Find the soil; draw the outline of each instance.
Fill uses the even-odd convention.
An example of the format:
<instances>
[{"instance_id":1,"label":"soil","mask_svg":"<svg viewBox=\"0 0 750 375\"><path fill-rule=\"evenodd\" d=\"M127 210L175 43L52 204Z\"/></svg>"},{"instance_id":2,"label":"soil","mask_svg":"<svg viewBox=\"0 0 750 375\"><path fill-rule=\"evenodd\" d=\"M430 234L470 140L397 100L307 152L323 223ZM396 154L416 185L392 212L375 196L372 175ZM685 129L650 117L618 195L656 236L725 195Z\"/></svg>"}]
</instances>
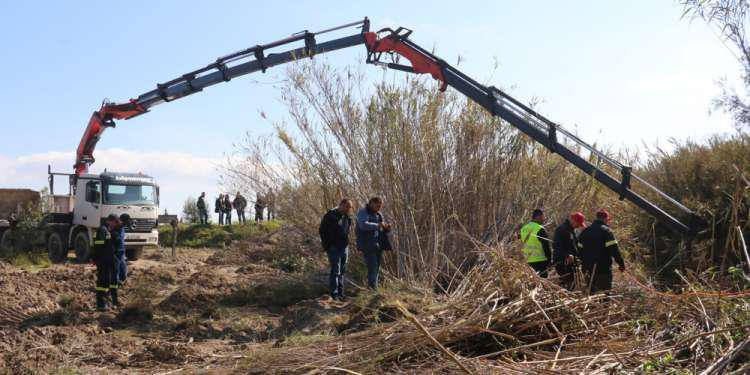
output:
<instances>
[{"instance_id":1,"label":"soil","mask_svg":"<svg viewBox=\"0 0 750 375\"><path fill-rule=\"evenodd\" d=\"M0 373L228 373L249 371L247 354L254 346L275 342L291 332L313 333L340 330L343 323L337 312L346 307L325 296L324 275L316 275L313 279L299 280L304 275L291 275L271 266L272 253L280 240L271 235L252 241L243 241L224 249L178 249L176 260L171 257L170 250L146 249L141 259L129 263L129 278L120 292L122 307L99 313L94 308L94 265L73 263L57 264L37 272L30 272L0 262ZM285 289L267 291L277 282L295 291L281 303L268 303L275 293L284 293Z\"/></svg>"}]
</instances>

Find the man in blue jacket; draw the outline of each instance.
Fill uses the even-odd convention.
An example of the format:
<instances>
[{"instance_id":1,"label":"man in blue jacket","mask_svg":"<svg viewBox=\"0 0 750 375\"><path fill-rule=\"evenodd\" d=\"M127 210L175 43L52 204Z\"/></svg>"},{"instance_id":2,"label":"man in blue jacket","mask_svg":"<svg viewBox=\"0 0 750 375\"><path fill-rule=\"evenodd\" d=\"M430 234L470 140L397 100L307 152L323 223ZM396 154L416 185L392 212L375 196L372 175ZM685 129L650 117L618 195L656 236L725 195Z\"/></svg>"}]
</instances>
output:
<instances>
[{"instance_id":1,"label":"man in blue jacket","mask_svg":"<svg viewBox=\"0 0 750 375\"><path fill-rule=\"evenodd\" d=\"M372 197L364 208L360 209L357 214L356 231L357 238L356 240L358 249L363 252L365 262L367 266L368 274L368 287L371 289L377 289L378 285L379 269L382 262L382 252L387 249L388 243L386 236L386 232L390 230L391 225L385 222L380 211L383 205L381 197Z\"/></svg>"},{"instance_id":2,"label":"man in blue jacket","mask_svg":"<svg viewBox=\"0 0 750 375\"><path fill-rule=\"evenodd\" d=\"M124 213L119 216L120 224L113 232L117 235L113 236L116 240L116 250L115 254L116 258L116 274L119 287L123 285L127 277L127 261L125 249L125 229L130 227L131 223L131 218L128 213Z\"/></svg>"},{"instance_id":3,"label":"man in blue jacket","mask_svg":"<svg viewBox=\"0 0 750 375\"><path fill-rule=\"evenodd\" d=\"M352 201L348 199L343 199L336 208L330 209L323 217L320 224L319 232L323 248L327 253L330 264L330 269L329 282L331 297L337 300L344 300L345 298L343 287L344 283L343 276L345 272L348 253L349 236L351 224L351 215L353 206Z\"/></svg>"}]
</instances>

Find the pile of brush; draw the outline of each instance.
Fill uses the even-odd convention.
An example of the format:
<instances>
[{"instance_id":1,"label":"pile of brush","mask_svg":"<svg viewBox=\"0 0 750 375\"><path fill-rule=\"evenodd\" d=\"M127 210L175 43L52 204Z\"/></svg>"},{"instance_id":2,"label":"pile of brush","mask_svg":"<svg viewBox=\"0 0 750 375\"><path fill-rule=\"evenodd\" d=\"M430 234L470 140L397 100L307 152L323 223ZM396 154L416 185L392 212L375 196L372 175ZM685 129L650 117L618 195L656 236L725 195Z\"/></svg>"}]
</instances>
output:
<instances>
[{"instance_id":1,"label":"pile of brush","mask_svg":"<svg viewBox=\"0 0 750 375\"><path fill-rule=\"evenodd\" d=\"M698 298L678 304L660 297L652 297L642 287L622 280L610 296L567 291L554 284L554 280L542 280L521 263L502 256L502 250L495 249L480 256L482 263L467 273L445 294L435 296L430 306L408 306L401 303L396 292L387 295L399 313L392 322L374 324L360 331L305 345L274 348L269 361L254 361L253 368L279 372L338 371L361 373L411 371L485 373L538 373L548 371L607 373L613 370L662 372L673 368L724 369L748 346L748 340L742 337L743 328L727 329L735 322L731 317L720 321L717 316L708 317L704 303Z\"/></svg>"}]
</instances>

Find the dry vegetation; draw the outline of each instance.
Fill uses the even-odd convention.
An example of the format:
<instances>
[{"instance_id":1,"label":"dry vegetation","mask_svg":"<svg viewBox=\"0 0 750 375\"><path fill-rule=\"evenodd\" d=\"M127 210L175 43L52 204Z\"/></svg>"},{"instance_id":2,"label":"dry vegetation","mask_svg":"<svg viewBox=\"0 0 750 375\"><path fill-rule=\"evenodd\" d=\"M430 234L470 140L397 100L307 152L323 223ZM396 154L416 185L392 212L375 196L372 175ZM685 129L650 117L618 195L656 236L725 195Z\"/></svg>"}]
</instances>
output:
<instances>
[{"instance_id":1,"label":"dry vegetation","mask_svg":"<svg viewBox=\"0 0 750 375\"><path fill-rule=\"evenodd\" d=\"M301 64L291 68L283 98L292 116L292 124L277 124L275 138L247 139L237 150L242 157L230 159L225 168L225 180L259 189L276 188L282 215L313 239L320 213L346 195L362 202L373 193L386 197L386 218L396 224L397 251L387 262L399 290L392 296L396 321L344 336L258 352L284 361L273 361L258 354L260 363L272 363L265 369L302 372L318 368L343 368L362 372L402 370L503 372L576 371L689 371L697 369L719 371L747 353L748 300L745 294L724 299L711 292L691 295L689 291L724 288L742 292L750 285L742 270L738 233L748 232L748 137L744 133L700 143L675 144L671 154L657 150L643 157L618 155L650 180L709 219L710 225L690 247L670 235L644 213L617 200L617 196L462 97L449 93L441 94L419 79L400 84L379 83L372 95L364 94L361 74L352 70L337 71L324 64ZM596 208L604 206L617 214L613 225L630 262L630 271L621 278L614 299L565 292L530 275L517 259L515 233L533 207L544 206L555 224L573 210L581 210L590 217ZM423 290L430 302L413 316L399 306L398 295L405 290ZM673 292L656 291L669 286Z\"/></svg>"}]
</instances>

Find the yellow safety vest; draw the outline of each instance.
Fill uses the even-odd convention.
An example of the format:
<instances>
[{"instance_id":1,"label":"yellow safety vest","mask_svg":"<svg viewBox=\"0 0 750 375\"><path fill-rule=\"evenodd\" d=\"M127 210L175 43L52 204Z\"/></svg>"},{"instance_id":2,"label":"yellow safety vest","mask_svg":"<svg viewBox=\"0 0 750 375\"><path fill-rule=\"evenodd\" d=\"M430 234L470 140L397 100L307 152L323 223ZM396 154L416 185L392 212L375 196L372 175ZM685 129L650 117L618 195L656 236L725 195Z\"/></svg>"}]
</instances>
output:
<instances>
[{"instance_id":1,"label":"yellow safety vest","mask_svg":"<svg viewBox=\"0 0 750 375\"><path fill-rule=\"evenodd\" d=\"M547 261L547 259L541 242L538 237L538 232L543 228L542 225L532 221L523 226L520 232L522 241L524 245L522 251L528 263L533 263Z\"/></svg>"}]
</instances>

